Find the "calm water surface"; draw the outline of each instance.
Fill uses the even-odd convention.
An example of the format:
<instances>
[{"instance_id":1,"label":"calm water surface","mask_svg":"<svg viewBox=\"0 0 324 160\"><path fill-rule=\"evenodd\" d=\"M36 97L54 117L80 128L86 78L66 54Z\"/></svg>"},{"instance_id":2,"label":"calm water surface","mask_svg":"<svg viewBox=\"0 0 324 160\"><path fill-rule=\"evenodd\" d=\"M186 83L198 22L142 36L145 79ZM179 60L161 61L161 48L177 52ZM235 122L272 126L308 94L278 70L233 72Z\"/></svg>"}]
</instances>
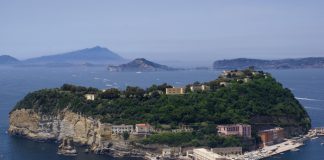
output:
<instances>
[{"instance_id":1,"label":"calm water surface","mask_svg":"<svg viewBox=\"0 0 324 160\"><path fill-rule=\"evenodd\" d=\"M20 138L9 136L6 132L8 125L8 114L14 105L29 92L44 88L60 87L62 84L67 83L100 88L102 89L112 87L124 88L128 85L134 85L142 87L147 87L153 84L158 84L166 82L176 86L181 86L196 81L207 81L215 79L221 71L185 71L169 72L133 73L109 73L103 68L85 68L81 67L71 68L28 68L0 67L0 160L36 160L40 159L53 160L59 159L66 160L92 160L113 159L112 157L87 154L82 153L75 157L67 157L56 155L57 148L57 144L49 143L40 143ZM271 73L286 87L291 89L306 109L312 119L313 126L324 126L324 70L316 69L305 69L303 70L270 70ZM324 160L324 148L320 144L324 139L320 138L315 140L309 141L298 152L288 152L284 154L276 156L270 159L290 160L301 159Z\"/></svg>"}]
</instances>

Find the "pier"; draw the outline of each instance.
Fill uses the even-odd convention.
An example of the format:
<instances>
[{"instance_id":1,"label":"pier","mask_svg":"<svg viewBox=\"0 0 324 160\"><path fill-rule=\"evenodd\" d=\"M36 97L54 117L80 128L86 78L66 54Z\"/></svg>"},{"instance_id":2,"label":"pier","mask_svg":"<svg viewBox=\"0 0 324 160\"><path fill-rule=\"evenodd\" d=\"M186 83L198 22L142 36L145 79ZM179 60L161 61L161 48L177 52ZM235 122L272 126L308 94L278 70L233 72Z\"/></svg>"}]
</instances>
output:
<instances>
[{"instance_id":1,"label":"pier","mask_svg":"<svg viewBox=\"0 0 324 160\"><path fill-rule=\"evenodd\" d=\"M317 127L319 128L314 128L310 130L310 132L317 136L324 136L324 127Z\"/></svg>"}]
</instances>

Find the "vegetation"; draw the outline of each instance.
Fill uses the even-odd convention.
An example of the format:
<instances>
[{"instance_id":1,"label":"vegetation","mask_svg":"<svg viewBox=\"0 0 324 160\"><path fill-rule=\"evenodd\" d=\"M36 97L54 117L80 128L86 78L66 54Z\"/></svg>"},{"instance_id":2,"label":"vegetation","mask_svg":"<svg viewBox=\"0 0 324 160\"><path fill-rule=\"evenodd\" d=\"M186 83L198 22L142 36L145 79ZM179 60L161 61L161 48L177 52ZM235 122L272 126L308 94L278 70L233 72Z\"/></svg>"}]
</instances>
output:
<instances>
[{"instance_id":1,"label":"vegetation","mask_svg":"<svg viewBox=\"0 0 324 160\"><path fill-rule=\"evenodd\" d=\"M110 89L103 92L96 89L76 86L65 84L61 88L51 89L45 89L28 94L25 98L16 105L15 109L24 108L31 108L39 112L55 114L66 108L75 112L98 118L103 122L115 124L124 124L149 123L157 128L161 128L166 124L171 126L171 129L183 124L189 125L194 128L194 132L184 133L166 133L153 135L143 141L143 143L157 143L177 145L182 145L235 146L240 144L238 139L234 137L226 138L215 136L215 124L221 124L244 123L251 124L254 131L253 135L256 138L255 130L259 124L274 126L288 127L298 128L301 133L307 131L310 127L310 119L306 111L294 97L290 90L285 88L267 73L264 77L263 71L255 75L251 74L251 70L243 70L244 75L249 77L250 81L244 82L241 80L242 76L221 77L216 80L204 83L211 86L211 90L204 92L189 92L184 95L175 95L169 96L164 94L165 88L170 87L168 84L154 85L145 90L138 87L128 87L123 92L116 89ZM87 101L83 95L88 93L96 94L96 99L93 101ZM226 81L230 83L228 87L223 87L218 84L222 81Z\"/></svg>"}]
</instances>

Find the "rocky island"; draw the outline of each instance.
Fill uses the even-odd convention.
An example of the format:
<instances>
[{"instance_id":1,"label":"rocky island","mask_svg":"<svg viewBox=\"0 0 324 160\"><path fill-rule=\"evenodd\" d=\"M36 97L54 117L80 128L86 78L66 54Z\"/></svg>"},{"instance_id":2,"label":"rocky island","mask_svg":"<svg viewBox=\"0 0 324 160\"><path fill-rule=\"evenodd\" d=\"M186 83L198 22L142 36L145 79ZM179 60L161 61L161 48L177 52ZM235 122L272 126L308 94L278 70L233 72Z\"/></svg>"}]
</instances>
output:
<instances>
[{"instance_id":1,"label":"rocky island","mask_svg":"<svg viewBox=\"0 0 324 160\"><path fill-rule=\"evenodd\" d=\"M10 123L9 134L21 136L35 140L45 141L50 140L63 141L67 139L74 143L85 145L89 147L89 151L100 154L107 154L117 157L143 157L150 155L165 158L178 158L196 147L214 148L214 150L224 153L227 149L220 149L220 147L233 147L237 153L253 150L257 148L281 141L283 137L289 138L307 133L311 126L311 121L306 111L294 97L290 90L285 88L268 73L250 69L226 71L214 81L201 83L197 82L181 87L174 87L167 84L153 85L146 89L129 86L124 90L112 89L102 90L66 84L59 88L45 89L27 94L14 108L10 114ZM275 132L279 138L268 141L264 136ZM206 152L200 148L192 152Z\"/></svg>"},{"instance_id":2,"label":"rocky island","mask_svg":"<svg viewBox=\"0 0 324 160\"><path fill-rule=\"evenodd\" d=\"M259 69L294 69L315 68L324 68L324 57L309 57L307 58L297 58L293 59L293 58L288 59L270 60L252 59L246 58L242 58L223 60L219 60L214 62L213 64L213 68L216 69L243 69L250 66L253 66Z\"/></svg>"},{"instance_id":3,"label":"rocky island","mask_svg":"<svg viewBox=\"0 0 324 160\"><path fill-rule=\"evenodd\" d=\"M162 71L171 71L178 70L178 69L155 63L147 60L143 58L138 58L128 63L119 65L118 66L110 65L108 66L108 70L112 72L143 72Z\"/></svg>"}]
</instances>

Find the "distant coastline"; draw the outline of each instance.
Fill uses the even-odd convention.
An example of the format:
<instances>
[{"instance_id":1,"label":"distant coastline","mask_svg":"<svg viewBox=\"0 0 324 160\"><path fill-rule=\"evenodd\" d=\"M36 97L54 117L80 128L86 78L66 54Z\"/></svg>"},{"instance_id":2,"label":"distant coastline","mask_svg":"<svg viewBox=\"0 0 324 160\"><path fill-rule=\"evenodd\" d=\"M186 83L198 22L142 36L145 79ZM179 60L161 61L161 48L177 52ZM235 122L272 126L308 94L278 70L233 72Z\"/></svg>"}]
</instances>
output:
<instances>
[{"instance_id":1,"label":"distant coastline","mask_svg":"<svg viewBox=\"0 0 324 160\"><path fill-rule=\"evenodd\" d=\"M288 59L272 60L252 59L246 58L242 58L223 60L218 60L213 63L213 68L216 69L241 69L249 67L249 66L253 66L258 69L295 69L316 68L324 68L324 57L309 57L305 58Z\"/></svg>"}]
</instances>

